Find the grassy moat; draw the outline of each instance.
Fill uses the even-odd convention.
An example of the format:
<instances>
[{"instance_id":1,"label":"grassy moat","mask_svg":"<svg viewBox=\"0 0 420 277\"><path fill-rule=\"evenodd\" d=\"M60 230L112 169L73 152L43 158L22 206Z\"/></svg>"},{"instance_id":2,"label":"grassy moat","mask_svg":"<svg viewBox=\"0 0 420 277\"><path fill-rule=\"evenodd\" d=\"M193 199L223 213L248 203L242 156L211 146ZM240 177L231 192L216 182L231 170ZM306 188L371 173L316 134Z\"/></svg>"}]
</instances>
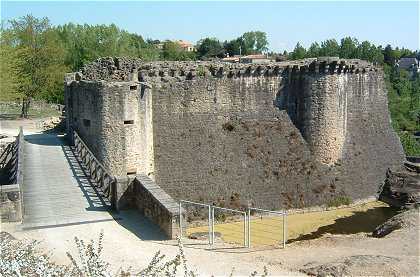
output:
<instances>
[{"instance_id":1,"label":"grassy moat","mask_svg":"<svg viewBox=\"0 0 420 277\"><path fill-rule=\"evenodd\" d=\"M395 215L398 211L379 201L375 201L355 206L327 211L289 214L286 221L287 243L318 238L326 234L342 234L371 233L376 227ZM251 220L251 245L255 246L262 245L281 245L283 237L283 220L281 216L259 217L254 216ZM243 221L238 222L219 224L215 224L215 232L220 236L223 241L243 245ZM207 226L187 228L187 234L201 233L208 232Z\"/></svg>"}]
</instances>

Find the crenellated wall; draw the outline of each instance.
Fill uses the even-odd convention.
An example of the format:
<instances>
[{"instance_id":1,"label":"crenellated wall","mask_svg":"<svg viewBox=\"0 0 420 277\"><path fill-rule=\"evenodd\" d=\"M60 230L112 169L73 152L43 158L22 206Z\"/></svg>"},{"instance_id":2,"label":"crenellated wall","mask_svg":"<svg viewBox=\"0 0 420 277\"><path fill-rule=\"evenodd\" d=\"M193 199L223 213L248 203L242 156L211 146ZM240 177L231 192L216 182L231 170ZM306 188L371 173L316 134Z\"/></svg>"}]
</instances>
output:
<instances>
[{"instance_id":1,"label":"crenellated wall","mask_svg":"<svg viewBox=\"0 0 420 277\"><path fill-rule=\"evenodd\" d=\"M358 60L343 60L328 58L259 65L230 64L211 62L157 62L149 63L123 58L106 58L89 65L66 82L66 96L68 111L68 129L76 128L114 175L122 175L139 173L147 175L174 198L229 204L233 203L250 204L265 208L298 207L324 203L335 197L345 195L355 199L373 195L385 177L386 169L400 166L404 158L400 142L391 128L382 71L371 64ZM75 117L91 118L91 127L83 126Z\"/></svg>"}]
</instances>

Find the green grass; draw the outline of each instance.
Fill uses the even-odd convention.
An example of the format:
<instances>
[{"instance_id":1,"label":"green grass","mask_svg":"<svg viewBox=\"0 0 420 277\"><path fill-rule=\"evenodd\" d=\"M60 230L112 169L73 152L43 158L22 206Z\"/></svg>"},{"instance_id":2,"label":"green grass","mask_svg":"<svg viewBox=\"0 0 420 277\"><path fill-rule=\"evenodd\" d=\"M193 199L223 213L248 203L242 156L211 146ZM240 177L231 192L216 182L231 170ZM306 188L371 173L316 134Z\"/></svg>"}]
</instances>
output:
<instances>
[{"instance_id":1,"label":"green grass","mask_svg":"<svg viewBox=\"0 0 420 277\"><path fill-rule=\"evenodd\" d=\"M343 205L347 205L351 204L352 201L351 200L348 196L338 196L334 198L333 198L327 202L327 206L330 207L338 207Z\"/></svg>"},{"instance_id":2,"label":"green grass","mask_svg":"<svg viewBox=\"0 0 420 277\"><path fill-rule=\"evenodd\" d=\"M44 118L54 116L58 116L62 114L49 104L40 104L36 103L30 108L29 113L29 118ZM12 102L0 102L0 119L5 119L14 120L20 118L21 110L21 104L16 103Z\"/></svg>"}]
</instances>

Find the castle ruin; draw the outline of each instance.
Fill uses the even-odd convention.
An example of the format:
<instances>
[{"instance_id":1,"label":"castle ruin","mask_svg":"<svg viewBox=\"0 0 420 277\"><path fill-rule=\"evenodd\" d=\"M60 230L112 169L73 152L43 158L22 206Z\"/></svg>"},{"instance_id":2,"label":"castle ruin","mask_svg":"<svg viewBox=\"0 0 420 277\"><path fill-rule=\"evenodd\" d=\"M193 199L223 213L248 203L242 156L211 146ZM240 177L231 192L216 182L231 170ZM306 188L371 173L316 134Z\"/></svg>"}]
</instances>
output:
<instances>
[{"instance_id":1,"label":"castle ruin","mask_svg":"<svg viewBox=\"0 0 420 277\"><path fill-rule=\"evenodd\" d=\"M384 179L387 168L398 168L405 158L399 139L392 129L387 104L387 94L381 69L364 61L329 58L262 64L230 64L215 62L147 62L126 58L103 58L84 67L81 72L67 74L65 82L65 94L68 133L76 131L106 168L116 176L129 176L137 174L148 176L163 190L174 199L185 199L229 205L230 199L267 209L302 207L323 204L339 196L359 199L374 195Z\"/></svg>"}]
</instances>

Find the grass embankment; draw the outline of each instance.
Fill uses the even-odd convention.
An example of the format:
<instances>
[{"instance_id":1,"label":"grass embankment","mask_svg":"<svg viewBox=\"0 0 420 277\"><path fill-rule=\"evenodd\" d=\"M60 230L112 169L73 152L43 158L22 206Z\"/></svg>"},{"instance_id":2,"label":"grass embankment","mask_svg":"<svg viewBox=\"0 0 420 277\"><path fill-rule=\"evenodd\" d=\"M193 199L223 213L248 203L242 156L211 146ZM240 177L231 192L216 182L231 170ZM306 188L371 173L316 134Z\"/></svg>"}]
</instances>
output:
<instances>
[{"instance_id":1,"label":"grass embankment","mask_svg":"<svg viewBox=\"0 0 420 277\"><path fill-rule=\"evenodd\" d=\"M54 106L46 103L37 103L32 105L29 111L29 118L34 119L39 118L43 118L56 116L60 116L61 114ZM15 120L20 118L21 110L21 105L17 103L11 102L0 102L0 120Z\"/></svg>"},{"instance_id":2,"label":"grass embankment","mask_svg":"<svg viewBox=\"0 0 420 277\"><path fill-rule=\"evenodd\" d=\"M286 225L287 239L288 243L300 240L314 239L320 237L324 234L341 234L368 233L373 231L375 227L397 213L387 205L378 201L376 201L356 206L327 211L302 213L291 214L287 216ZM282 245L283 233L283 222L281 216L259 217L253 216L251 220L251 246L268 245ZM243 245L243 220L242 222L224 223L215 225L215 232L220 233L222 240L226 242L234 243L239 245ZM188 235L195 233L208 231L208 226L201 226L186 229Z\"/></svg>"}]
</instances>

